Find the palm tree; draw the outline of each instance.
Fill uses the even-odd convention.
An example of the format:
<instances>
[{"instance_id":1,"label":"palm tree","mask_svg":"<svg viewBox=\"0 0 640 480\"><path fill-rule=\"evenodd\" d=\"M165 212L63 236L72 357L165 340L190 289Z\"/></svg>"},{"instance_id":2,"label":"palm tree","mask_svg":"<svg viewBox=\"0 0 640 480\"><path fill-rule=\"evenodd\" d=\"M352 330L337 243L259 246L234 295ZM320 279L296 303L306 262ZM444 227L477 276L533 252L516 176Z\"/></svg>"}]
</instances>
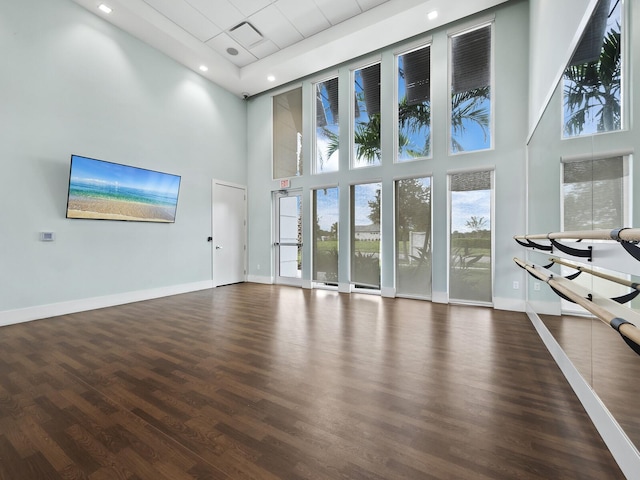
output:
<instances>
[{"instance_id":1,"label":"palm tree","mask_svg":"<svg viewBox=\"0 0 640 480\"><path fill-rule=\"evenodd\" d=\"M464 151L464 148L458 140L466 130L470 122L474 123L481 128L486 142L490 123L490 116L489 109L486 103L490 98L490 86L484 86L453 94L452 99L451 126L452 130L451 139L451 150L454 152Z\"/></svg>"},{"instance_id":2,"label":"palm tree","mask_svg":"<svg viewBox=\"0 0 640 480\"><path fill-rule=\"evenodd\" d=\"M485 86L452 95L452 109L451 122L452 126L451 147L453 151L463 151L464 148L457 139L464 133L470 123L474 123L480 127L486 138L490 122L489 110L485 102L490 99L490 86ZM354 133L354 140L357 158L362 159L368 163L372 163L381 156L380 141L380 114L372 114L367 122L359 123ZM430 103L426 102L413 105L408 105L405 97L399 104L398 118L400 129L410 134L430 125L431 118ZM324 134L328 140L328 145L326 153L327 159L339 149L339 140L336 134L325 128ZM421 150L407 150L409 154L416 157L428 154L430 147L430 135L425 140L425 147ZM399 132L399 150L408 147L410 143L409 136L405 133Z\"/></svg>"},{"instance_id":3,"label":"palm tree","mask_svg":"<svg viewBox=\"0 0 640 480\"><path fill-rule=\"evenodd\" d=\"M565 72L564 101L567 114L564 127L568 137L582 134L587 123L595 120L598 133L621 129L621 108L620 104L621 80L620 24L617 29L611 29L604 38L602 47L598 60L578 65L569 66Z\"/></svg>"}]
</instances>

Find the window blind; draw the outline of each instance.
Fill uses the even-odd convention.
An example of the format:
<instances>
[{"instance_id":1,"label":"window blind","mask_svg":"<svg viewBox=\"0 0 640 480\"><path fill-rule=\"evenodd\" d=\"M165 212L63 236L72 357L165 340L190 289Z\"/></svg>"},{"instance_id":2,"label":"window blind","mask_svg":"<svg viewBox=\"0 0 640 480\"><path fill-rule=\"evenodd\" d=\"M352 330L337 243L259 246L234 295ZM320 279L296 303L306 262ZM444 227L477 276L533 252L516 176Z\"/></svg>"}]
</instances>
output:
<instances>
[{"instance_id":1,"label":"window blind","mask_svg":"<svg viewBox=\"0 0 640 480\"><path fill-rule=\"evenodd\" d=\"M490 80L491 25L452 37L452 90L454 94L469 91L477 88L489 86Z\"/></svg>"}]
</instances>

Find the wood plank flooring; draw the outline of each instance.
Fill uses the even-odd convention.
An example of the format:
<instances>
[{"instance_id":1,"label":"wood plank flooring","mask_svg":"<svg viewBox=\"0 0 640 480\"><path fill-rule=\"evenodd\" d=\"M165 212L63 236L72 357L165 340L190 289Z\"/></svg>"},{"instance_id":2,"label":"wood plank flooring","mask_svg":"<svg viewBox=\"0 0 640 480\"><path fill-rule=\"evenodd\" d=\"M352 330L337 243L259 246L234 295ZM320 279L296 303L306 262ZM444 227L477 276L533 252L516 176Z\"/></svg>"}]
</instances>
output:
<instances>
[{"instance_id":1,"label":"wood plank flooring","mask_svg":"<svg viewBox=\"0 0 640 480\"><path fill-rule=\"evenodd\" d=\"M583 479L613 479L624 478L579 403L524 314L419 301L246 283L0 328L0 479L23 480L50 479L132 480L231 479Z\"/></svg>"},{"instance_id":2,"label":"wood plank flooring","mask_svg":"<svg viewBox=\"0 0 640 480\"><path fill-rule=\"evenodd\" d=\"M629 438L636 446L640 446L640 420L637 407L640 390L637 379L640 379L640 357L630 348L626 344L618 333L598 319L569 315L555 316L541 315L540 317L583 377L587 381Z\"/></svg>"}]
</instances>

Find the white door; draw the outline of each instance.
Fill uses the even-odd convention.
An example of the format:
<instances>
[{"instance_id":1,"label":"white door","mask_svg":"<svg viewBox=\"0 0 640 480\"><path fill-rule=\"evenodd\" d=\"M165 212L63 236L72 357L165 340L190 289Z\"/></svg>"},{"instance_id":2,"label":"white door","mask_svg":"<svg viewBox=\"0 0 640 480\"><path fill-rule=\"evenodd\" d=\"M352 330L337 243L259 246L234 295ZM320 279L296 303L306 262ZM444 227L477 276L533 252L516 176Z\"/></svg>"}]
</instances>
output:
<instances>
[{"instance_id":1,"label":"white door","mask_svg":"<svg viewBox=\"0 0 640 480\"><path fill-rule=\"evenodd\" d=\"M301 235L301 193L290 191L286 193L276 193L275 202L275 239L274 243L275 254L276 283L299 286L301 285L302 240Z\"/></svg>"},{"instance_id":2,"label":"white door","mask_svg":"<svg viewBox=\"0 0 640 480\"><path fill-rule=\"evenodd\" d=\"M213 180L212 239L213 282L214 286L226 285L245 281L246 271L246 187Z\"/></svg>"}]
</instances>

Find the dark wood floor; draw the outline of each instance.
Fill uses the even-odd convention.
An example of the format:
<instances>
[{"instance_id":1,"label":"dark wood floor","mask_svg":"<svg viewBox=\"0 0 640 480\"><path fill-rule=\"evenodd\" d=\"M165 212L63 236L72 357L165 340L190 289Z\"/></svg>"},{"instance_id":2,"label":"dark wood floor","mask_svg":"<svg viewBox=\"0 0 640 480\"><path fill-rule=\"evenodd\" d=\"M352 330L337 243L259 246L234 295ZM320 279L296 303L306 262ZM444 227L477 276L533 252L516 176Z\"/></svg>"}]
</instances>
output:
<instances>
[{"instance_id":1,"label":"dark wood floor","mask_svg":"<svg viewBox=\"0 0 640 480\"><path fill-rule=\"evenodd\" d=\"M587 381L634 444L640 447L640 419L638 413L638 399L640 395L640 386L637 381L640 377L640 357L626 345L621 336L610 327L597 319L569 315L555 316L541 315L540 317L583 377Z\"/></svg>"},{"instance_id":2,"label":"dark wood floor","mask_svg":"<svg viewBox=\"0 0 640 480\"><path fill-rule=\"evenodd\" d=\"M261 479L613 479L624 478L582 408L524 314L419 301L252 284L243 284L0 328L0 478L15 480L56 479Z\"/></svg>"}]
</instances>

